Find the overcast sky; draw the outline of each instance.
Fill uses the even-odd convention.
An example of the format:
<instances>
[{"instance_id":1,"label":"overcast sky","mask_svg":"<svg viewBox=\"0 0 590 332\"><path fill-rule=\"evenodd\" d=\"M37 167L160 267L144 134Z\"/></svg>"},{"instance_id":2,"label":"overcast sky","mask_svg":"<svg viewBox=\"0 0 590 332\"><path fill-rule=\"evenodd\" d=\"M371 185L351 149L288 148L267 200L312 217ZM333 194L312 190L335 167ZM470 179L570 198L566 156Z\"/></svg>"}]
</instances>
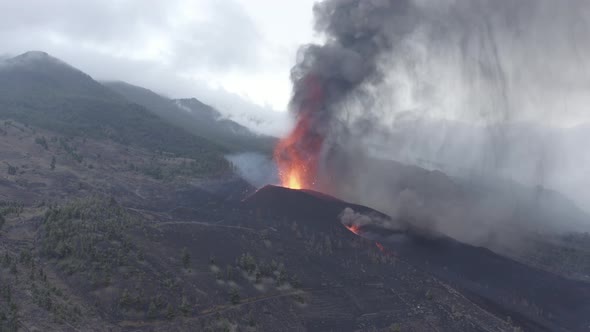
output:
<instances>
[{"instance_id":1,"label":"overcast sky","mask_svg":"<svg viewBox=\"0 0 590 332\"><path fill-rule=\"evenodd\" d=\"M269 0L70 0L1 0L0 5L0 54L16 55L29 50L43 50L67 62L100 80L121 80L140 85L173 97L198 97L238 116L252 117L251 121L258 123L262 131L273 133L284 131L286 116L268 113L264 109L285 110L290 94L289 71L294 62L297 47L312 40L312 0L283 1ZM273 124L268 123L265 118L273 118Z\"/></svg>"},{"instance_id":2,"label":"overcast sky","mask_svg":"<svg viewBox=\"0 0 590 332\"><path fill-rule=\"evenodd\" d=\"M215 106L235 120L261 132L276 135L284 135L290 124L285 110L291 93L290 73L298 46L314 41L312 7L315 0L41 0L0 0L0 54L16 55L29 50L45 51L77 67L99 80L121 80L148 88L171 97L196 97ZM542 18L550 17L529 29L529 47L522 47L525 61L521 64L512 52L506 67L515 76L523 76L523 70L511 70L510 65L530 68L527 73L540 74L540 78L526 81L527 95L516 89L511 89L516 95L526 97L527 107L536 110L541 106L553 110L542 115L557 114L559 121L572 125L588 120L588 61L587 32L590 26L587 19L579 21L587 25L569 24L572 10L561 16L553 9ZM463 65L459 64L453 73L452 66L444 62L430 67L452 72L451 78L455 80ZM463 91L443 91L453 102L460 101L459 97ZM583 31L581 42L566 44L577 36L566 31ZM430 51L422 68L435 60L437 54ZM530 89L544 97L531 104ZM391 96L395 89L387 88L381 99ZM450 111L467 106L463 101L458 106L453 104ZM549 88L539 87L544 82L550 82ZM528 21L536 24L527 10ZM589 10L590 6L579 6L580 10ZM557 56L559 49L567 56ZM544 28L553 34L539 32ZM404 76L394 70L395 77ZM555 5L564 10L571 7ZM517 45L510 40L507 46ZM530 69L535 65L543 70ZM444 83L440 87L456 85ZM437 100L435 106L443 105ZM537 111L531 113L539 117ZM430 3L422 0L417 3Z\"/></svg>"}]
</instances>

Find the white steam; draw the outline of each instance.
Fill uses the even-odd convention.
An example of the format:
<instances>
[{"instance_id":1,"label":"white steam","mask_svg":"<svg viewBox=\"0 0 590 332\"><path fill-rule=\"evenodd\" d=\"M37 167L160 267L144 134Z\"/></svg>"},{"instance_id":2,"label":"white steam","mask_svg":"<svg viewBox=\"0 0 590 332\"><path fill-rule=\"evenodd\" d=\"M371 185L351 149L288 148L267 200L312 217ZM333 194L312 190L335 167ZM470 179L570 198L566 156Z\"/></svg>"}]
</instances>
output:
<instances>
[{"instance_id":1,"label":"white steam","mask_svg":"<svg viewBox=\"0 0 590 332\"><path fill-rule=\"evenodd\" d=\"M259 188L268 184L275 184L279 183L277 168L273 160L263 154L252 152L247 152L243 153L238 153L226 156L226 157L234 166L237 172L240 176L254 187Z\"/></svg>"}]
</instances>

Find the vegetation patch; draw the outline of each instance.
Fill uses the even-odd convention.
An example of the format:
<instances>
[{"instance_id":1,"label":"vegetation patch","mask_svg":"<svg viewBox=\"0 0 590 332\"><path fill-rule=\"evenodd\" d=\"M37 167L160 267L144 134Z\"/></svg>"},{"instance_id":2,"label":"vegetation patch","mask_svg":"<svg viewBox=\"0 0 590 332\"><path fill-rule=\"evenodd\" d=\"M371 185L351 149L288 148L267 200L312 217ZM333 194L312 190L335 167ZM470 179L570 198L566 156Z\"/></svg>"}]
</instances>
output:
<instances>
[{"instance_id":1,"label":"vegetation patch","mask_svg":"<svg viewBox=\"0 0 590 332\"><path fill-rule=\"evenodd\" d=\"M41 254L46 257L57 260L63 272L70 274L81 272L87 273L92 279L94 285L98 287L102 283L108 284L110 280L110 273L116 267L126 264L129 257L137 257L131 252L136 248L124 231L137 224L137 220L125 211L114 199L96 198L88 198L72 202L62 207L48 210L44 219L40 234Z\"/></svg>"},{"instance_id":2,"label":"vegetation patch","mask_svg":"<svg viewBox=\"0 0 590 332\"><path fill-rule=\"evenodd\" d=\"M12 214L16 214L18 216L23 211L23 207L22 203L11 201L0 201L0 231L4 225L6 221L6 217Z\"/></svg>"}]
</instances>

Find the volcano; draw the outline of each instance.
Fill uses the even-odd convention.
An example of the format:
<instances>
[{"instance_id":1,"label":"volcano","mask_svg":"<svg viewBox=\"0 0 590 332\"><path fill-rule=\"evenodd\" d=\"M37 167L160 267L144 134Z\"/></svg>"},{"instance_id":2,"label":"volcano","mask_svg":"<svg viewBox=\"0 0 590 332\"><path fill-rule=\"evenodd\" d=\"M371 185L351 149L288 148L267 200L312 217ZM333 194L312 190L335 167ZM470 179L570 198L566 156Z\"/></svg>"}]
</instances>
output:
<instances>
[{"instance_id":1,"label":"volcano","mask_svg":"<svg viewBox=\"0 0 590 332\"><path fill-rule=\"evenodd\" d=\"M252 195L246 198L243 202L247 205L257 208L274 215L282 216L286 216L299 219L318 220L337 220L340 213L347 207L352 208L353 210L367 214L372 214L378 217L389 218L387 215L367 207L361 205L349 203L327 194L312 190L304 189L300 190L271 185L267 185L257 191Z\"/></svg>"},{"instance_id":2,"label":"volcano","mask_svg":"<svg viewBox=\"0 0 590 332\"><path fill-rule=\"evenodd\" d=\"M401 232L383 227L377 221L391 218L383 213L364 206L349 203L325 194L310 190L297 190L267 185L243 201L246 207L270 218L295 221L308 229L324 232L331 231L341 237L360 237L364 241L375 244L387 254L438 281L451 287L478 307L490 314L513 322L526 330L543 331L581 331L590 327L590 284L572 280L525 265L495 253L485 248L468 245L441 234L432 234L410 227ZM345 226L342 222L342 213L347 208L376 222ZM396 305L392 303L384 303L382 309ZM350 226L354 226L354 232L349 232ZM381 273L392 273L385 269Z\"/></svg>"}]
</instances>

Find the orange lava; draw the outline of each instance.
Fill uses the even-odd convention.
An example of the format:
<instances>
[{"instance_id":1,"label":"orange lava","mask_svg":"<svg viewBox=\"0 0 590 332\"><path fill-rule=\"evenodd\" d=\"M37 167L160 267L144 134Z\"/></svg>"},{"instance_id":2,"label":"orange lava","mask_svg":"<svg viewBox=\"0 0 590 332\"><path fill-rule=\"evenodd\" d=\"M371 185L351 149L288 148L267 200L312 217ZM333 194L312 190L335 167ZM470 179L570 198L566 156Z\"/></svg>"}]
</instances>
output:
<instances>
[{"instance_id":1,"label":"orange lava","mask_svg":"<svg viewBox=\"0 0 590 332\"><path fill-rule=\"evenodd\" d=\"M274 158L278 166L280 179L283 186L294 189L310 188L314 184L316 156L310 153L310 146L314 148L317 143L309 142L309 137L305 137L309 134L309 121L305 116L301 116L291 134L279 141L275 149Z\"/></svg>"},{"instance_id":2,"label":"orange lava","mask_svg":"<svg viewBox=\"0 0 590 332\"><path fill-rule=\"evenodd\" d=\"M358 226L354 225L349 225L345 226L348 230L357 235L360 235L360 228Z\"/></svg>"},{"instance_id":3,"label":"orange lava","mask_svg":"<svg viewBox=\"0 0 590 332\"><path fill-rule=\"evenodd\" d=\"M381 243L377 242L375 242L375 244L381 252L385 252L385 248L384 247Z\"/></svg>"},{"instance_id":4,"label":"orange lava","mask_svg":"<svg viewBox=\"0 0 590 332\"><path fill-rule=\"evenodd\" d=\"M301 102L298 106L297 115L297 122L294 128L288 136L280 140L274 150L274 159L278 167L281 185L293 189L312 189L316 182L317 170L317 166L324 138L314 126L314 115L321 106L323 97L321 86L317 80L310 78L306 81L307 87L304 98L305 102Z\"/></svg>"}]
</instances>

